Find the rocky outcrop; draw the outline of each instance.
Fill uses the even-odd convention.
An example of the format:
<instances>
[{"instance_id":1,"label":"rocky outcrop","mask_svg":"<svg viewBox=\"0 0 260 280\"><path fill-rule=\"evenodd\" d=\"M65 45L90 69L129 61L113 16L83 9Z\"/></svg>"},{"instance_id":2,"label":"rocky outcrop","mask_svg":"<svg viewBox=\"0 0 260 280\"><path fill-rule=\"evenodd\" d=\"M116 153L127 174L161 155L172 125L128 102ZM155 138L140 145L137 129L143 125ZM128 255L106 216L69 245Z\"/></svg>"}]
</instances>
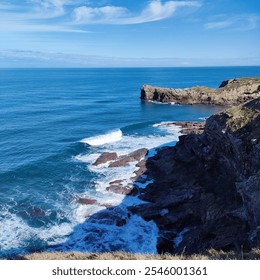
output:
<instances>
[{"instance_id":1,"label":"rocky outcrop","mask_svg":"<svg viewBox=\"0 0 260 280\"><path fill-rule=\"evenodd\" d=\"M110 161L116 160L118 157L117 153L115 152L105 152L101 154L93 164L94 165L96 166L102 164L106 163Z\"/></svg>"},{"instance_id":2,"label":"rocky outcrop","mask_svg":"<svg viewBox=\"0 0 260 280\"><path fill-rule=\"evenodd\" d=\"M260 246L260 113L260 97L254 100L210 117L206 122L205 129L202 134L192 134L180 136L179 141L175 147L164 147L153 157L146 161L147 170L144 174L149 178L153 178L154 182L150 184L142 191L140 196L146 203L142 205L129 207L130 212L141 216L147 221L154 220L160 231L157 248L159 253L163 252L180 253L198 253L210 248L227 251L232 250L240 251Z\"/></svg>"},{"instance_id":3,"label":"rocky outcrop","mask_svg":"<svg viewBox=\"0 0 260 280\"><path fill-rule=\"evenodd\" d=\"M108 167L112 168L113 167L120 167L125 165L130 162L140 161L143 157L144 158L148 151L149 150L145 148L141 148L127 155L122 156L117 160L110 163Z\"/></svg>"},{"instance_id":4,"label":"rocky outcrop","mask_svg":"<svg viewBox=\"0 0 260 280\"><path fill-rule=\"evenodd\" d=\"M164 88L156 87L148 85L143 85L141 89L141 99L153 101L166 103L185 104L203 104L226 105L237 105L254 99L260 96L260 78L239 78L226 81L223 81L218 89L215 89L203 86L198 86L190 88L180 89L168 88Z\"/></svg>"}]
</instances>

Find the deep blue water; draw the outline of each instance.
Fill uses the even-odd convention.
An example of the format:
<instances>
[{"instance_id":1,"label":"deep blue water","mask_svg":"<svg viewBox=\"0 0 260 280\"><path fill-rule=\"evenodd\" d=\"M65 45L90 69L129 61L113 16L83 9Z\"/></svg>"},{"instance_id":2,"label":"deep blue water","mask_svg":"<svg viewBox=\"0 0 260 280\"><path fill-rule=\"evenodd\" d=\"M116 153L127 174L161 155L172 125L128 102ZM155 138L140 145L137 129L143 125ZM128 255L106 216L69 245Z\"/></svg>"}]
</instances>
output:
<instances>
[{"instance_id":1,"label":"deep blue water","mask_svg":"<svg viewBox=\"0 0 260 280\"><path fill-rule=\"evenodd\" d=\"M209 68L132 68L110 69L0 69L0 255L10 252L30 251L67 241L66 240L73 227L100 209L80 205L77 201L77 197L93 197L105 202L118 203L121 198L105 191L106 185L110 179L117 178L123 173L127 176L128 169L109 172L101 169L97 170L91 168L91 164L102 151L116 151L123 154L140 147L151 147L176 140L175 132L153 126L164 121L191 120L197 121L214 113L219 108L212 106L190 106L164 105L142 102L139 97L141 84L150 84L158 86L183 88L198 85L218 87L221 81L233 78L250 76L260 76L260 67L211 67ZM80 142L84 138L96 137L113 132L104 139L118 138L117 142L96 146L88 146L88 139Z\"/></svg>"}]
</instances>

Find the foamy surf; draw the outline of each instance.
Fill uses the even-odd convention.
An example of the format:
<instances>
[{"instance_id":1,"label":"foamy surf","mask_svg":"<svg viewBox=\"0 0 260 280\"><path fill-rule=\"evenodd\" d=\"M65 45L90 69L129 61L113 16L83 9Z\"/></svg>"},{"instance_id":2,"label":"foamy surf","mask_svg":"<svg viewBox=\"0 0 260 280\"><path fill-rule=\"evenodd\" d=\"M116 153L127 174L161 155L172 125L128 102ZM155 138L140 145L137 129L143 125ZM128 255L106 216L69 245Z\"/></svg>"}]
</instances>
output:
<instances>
[{"instance_id":1,"label":"foamy surf","mask_svg":"<svg viewBox=\"0 0 260 280\"><path fill-rule=\"evenodd\" d=\"M181 135L180 130L181 130L181 126L179 126L172 123L174 122L159 122L161 123L157 123L152 126L156 128L157 128L166 132L170 134L175 134L173 135L179 136Z\"/></svg>"},{"instance_id":2,"label":"foamy surf","mask_svg":"<svg viewBox=\"0 0 260 280\"><path fill-rule=\"evenodd\" d=\"M122 131L121 130L117 130L115 131L109 132L105 134L92 137L82 139L80 142L96 147L97 146L101 146L109 143L113 143L121 140L123 135Z\"/></svg>"},{"instance_id":3,"label":"foamy surf","mask_svg":"<svg viewBox=\"0 0 260 280\"><path fill-rule=\"evenodd\" d=\"M28 253L27 249L31 249L29 243L35 243L45 244L45 246L49 246L62 243L66 240L68 235L73 232L73 230L75 223L54 224L47 227L43 227L39 228L30 227L23 219L15 214L11 213L7 210L0 212L0 256L6 252L10 254L23 253Z\"/></svg>"},{"instance_id":4,"label":"foamy surf","mask_svg":"<svg viewBox=\"0 0 260 280\"><path fill-rule=\"evenodd\" d=\"M118 130L88 138L82 139L80 142L87 144L86 151L72 158L86 164L86 168L94 176L88 184L92 184L93 188L87 188L83 191L78 193L73 193L73 198L63 214L66 218L67 222L59 224L53 224L39 228L32 228L21 218L13 214L7 213L0 222L1 228L10 228L15 225L17 229L15 233L7 235L0 230L0 240L3 245L2 250L7 251L17 249L22 252L24 248L27 248L30 241L39 242L45 246L53 246L61 244L62 250L97 251L112 250L112 248L134 252L143 252L156 253L156 244L158 236L158 229L154 223L144 221L141 217L135 216L128 217L128 206L137 205L145 203L137 196L127 196L107 190L111 182L117 180L122 180L123 188L128 186L143 189L153 182L152 178L144 178L140 181L132 181L130 178L134 176L134 171L139 170L136 166L136 162L131 162L124 166L113 168L108 168L109 162L96 166L92 163L104 152L116 152L118 156L126 155L140 148L148 148L149 152L146 158L155 154L159 148L165 145L170 146L175 144L178 139L179 133L179 128L175 127L170 131L167 123L149 125L149 134L145 136L136 134L128 135L123 135L122 131ZM124 216L124 225L117 226L112 215L116 215L120 211L120 217ZM80 204L77 198L84 198L98 201L92 205ZM93 217L99 217L98 213L107 213L109 217L105 220ZM87 245L83 242L86 237L86 228L88 231L87 237L89 241ZM117 242L115 236L119 236L121 241ZM131 232L130 236L137 237L131 239L128 232ZM56 209L60 208L59 204Z\"/></svg>"}]
</instances>

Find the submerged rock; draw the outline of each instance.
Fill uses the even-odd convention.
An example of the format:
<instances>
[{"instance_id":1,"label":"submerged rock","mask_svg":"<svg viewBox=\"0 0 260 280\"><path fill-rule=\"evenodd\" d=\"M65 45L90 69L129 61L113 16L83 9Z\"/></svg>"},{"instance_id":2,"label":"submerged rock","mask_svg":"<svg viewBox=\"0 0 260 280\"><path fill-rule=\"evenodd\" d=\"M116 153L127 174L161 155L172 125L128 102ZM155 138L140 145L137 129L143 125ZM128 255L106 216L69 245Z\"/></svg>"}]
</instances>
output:
<instances>
[{"instance_id":1,"label":"submerged rock","mask_svg":"<svg viewBox=\"0 0 260 280\"><path fill-rule=\"evenodd\" d=\"M219 88L215 89L203 86L198 86L184 89L166 88L155 87L150 85L143 85L141 89L141 99L153 101L166 103L185 104L203 104L226 105L237 105L254 99L260 96L260 77L256 78L242 78L234 79L222 82Z\"/></svg>"}]
</instances>

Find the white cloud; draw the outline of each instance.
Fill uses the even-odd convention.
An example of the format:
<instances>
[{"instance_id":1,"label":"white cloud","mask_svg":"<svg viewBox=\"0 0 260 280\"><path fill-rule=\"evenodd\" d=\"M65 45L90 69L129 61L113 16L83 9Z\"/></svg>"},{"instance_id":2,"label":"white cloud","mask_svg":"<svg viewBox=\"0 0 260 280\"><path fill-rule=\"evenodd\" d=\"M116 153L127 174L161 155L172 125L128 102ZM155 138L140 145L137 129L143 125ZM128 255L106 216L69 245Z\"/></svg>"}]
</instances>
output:
<instances>
[{"instance_id":1,"label":"white cloud","mask_svg":"<svg viewBox=\"0 0 260 280\"><path fill-rule=\"evenodd\" d=\"M9 1L0 4L0 31L23 32L85 32L82 30L78 30L81 28L75 28L76 25L91 24L138 24L148 22L157 21L171 17L179 7L200 7L199 0L189 1L168 1L152 0L137 14L133 13L125 7L109 5L100 6L103 3L108 3L106 2L99 2L99 6L93 7L89 5L94 1L82 0L25 0L13 6Z\"/></svg>"},{"instance_id":2,"label":"white cloud","mask_svg":"<svg viewBox=\"0 0 260 280\"><path fill-rule=\"evenodd\" d=\"M80 3L80 2L69 0L30 0L28 1L36 5L33 6L33 11L36 12L37 17L40 18L53 18L62 16L66 14L65 7L70 5L77 4L74 2Z\"/></svg>"},{"instance_id":3,"label":"white cloud","mask_svg":"<svg viewBox=\"0 0 260 280\"><path fill-rule=\"evenodd\" d=\"M225 28L233 24L234 23L230 20L225 20L227 21L219 21L206 23L205 26L206 29L218 29Z\"/></svg>"},{"instance_id":4,"label":"white cloud","mask_svg":"<svg viewBox=\"0 0 260 280\"><path fill-rule=\"evenodd\" d=\"M86 31L80 30L72 27L66 24L62 18L66 13L65 7L70 5L74 6L75 4L79 5L83 1L81 0L38 0L27 0L27 5L14 5L7 3L0 4L0 31L7 32L74 32L88 32ZM50 23L49 20L54 20Z\"/></svg>"},{"instance_id":5,"label":"white cloud","mask_svg":"<svg viewBox=\"0 0 260 280\"><path fill-rule=\"evenodd\" d=\"M84 6L81 7L79 7L74 10L75 15L75 19L77 23L94 22L92 21L97 22L101 20L106 22L113 21L114 21L123 17L128 11L126 8L122 7L109 6L105 6L100 8L92 8Z\"/></svg>"},{"instance_id":6,"label":"white cloud","mask_svg":"<svg viewBox=\"0 0 260 280\"><path fill-rule=\"evenodd\" d=\"M152 0L141 12L139 15L130 15L130 11L123 7L111 6L106 6L97 8L93 8L85 6L82 6L74 9L75 23L80 24L136 24L148 22L157 21L171 17L174 13L178 7L182 7L189 6L198 7L200 6L199 2L195 1L168 1L163 3L159 0Z\"/></svg>"},{"instance_id":7,"label":"white cloud","mask_svg":"<svg viewBox=\"0 0 260 280\"><path fill-rule=\"evenodd\" d=\"M225 29L223 28L231 29L239 31L245 31L254 29L257 27L260 20L260 16L255 14L243 14L245 15L230 16L226 17L221 15L221 19L209 22L205 24L204 23L204 28L207 29Z\"/></svg>"}]
</instances>

